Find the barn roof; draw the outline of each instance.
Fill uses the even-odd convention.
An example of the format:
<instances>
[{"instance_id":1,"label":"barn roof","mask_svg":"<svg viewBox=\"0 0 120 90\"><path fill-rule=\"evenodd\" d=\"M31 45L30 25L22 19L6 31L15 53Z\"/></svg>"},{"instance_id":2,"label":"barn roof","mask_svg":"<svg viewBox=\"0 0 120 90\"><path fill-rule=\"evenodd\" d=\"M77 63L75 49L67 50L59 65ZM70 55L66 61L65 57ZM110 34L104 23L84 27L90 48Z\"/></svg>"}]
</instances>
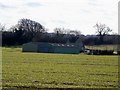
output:
<instances>
[{"instance_id":1,"label":"barn roof","mask_svg":"<svg viewBox=\"0 0 120 90\"><path fill-rule=\"evenodd\" d=\"M55 43L48 43L53 46L64 47L77 47L73 44L67 44Z\"/></svg>"},{"instance_id":2,"label":"barn roof","mask_svg":"<svg viewBox=\"0 0 120 90\"><path fill-rule=\"evenodd\" d=\"M38 44L39 45L44 44L48 44L52 46L61 47L78 47L74 44L70 44L72 43L67 44L69 43L65 44L57 43L53 43L41 42L32 42L28 43L28 44L32 43L30 44Z\"/></svg>"},{"instance_id":3,"label":"barn roof","mask_svg":"<svg viewBox=\"0 0 120 90\"><path fill-rule=\"evenodd\" d=\"M45 45L45 44L55 47L72 47L70 48L74 47L78 47L82 46L82 43L80 38L79 37L75 43L70 43L69 40L64 44L60 43L55 43L43 42L30 42L27 44L32 44L41 45ZM81 42L81 46L80 44Z\"/></svg>"}]
</instances>

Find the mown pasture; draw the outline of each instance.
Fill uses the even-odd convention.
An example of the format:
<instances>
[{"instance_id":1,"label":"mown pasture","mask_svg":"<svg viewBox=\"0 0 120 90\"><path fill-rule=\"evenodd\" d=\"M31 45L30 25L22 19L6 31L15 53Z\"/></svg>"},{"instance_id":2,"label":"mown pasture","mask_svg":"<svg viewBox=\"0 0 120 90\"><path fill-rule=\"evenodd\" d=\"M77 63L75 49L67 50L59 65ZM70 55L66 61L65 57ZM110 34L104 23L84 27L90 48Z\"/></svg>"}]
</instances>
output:
<instances>
[{"instance_id":1,"label":"mown pasture","mask_svg":"<svg viewBox=\"0 0 120 90\"><path fill-rule=\"evenodd\" d=\"M105 55L103 56L79 54L60 54L40 53L34 53L20 52L22 51L21 48L7 48L3 47L2 50L2 80L3 88L118 88L118 56L107 56Z\"/></svg>"}]
</instances>

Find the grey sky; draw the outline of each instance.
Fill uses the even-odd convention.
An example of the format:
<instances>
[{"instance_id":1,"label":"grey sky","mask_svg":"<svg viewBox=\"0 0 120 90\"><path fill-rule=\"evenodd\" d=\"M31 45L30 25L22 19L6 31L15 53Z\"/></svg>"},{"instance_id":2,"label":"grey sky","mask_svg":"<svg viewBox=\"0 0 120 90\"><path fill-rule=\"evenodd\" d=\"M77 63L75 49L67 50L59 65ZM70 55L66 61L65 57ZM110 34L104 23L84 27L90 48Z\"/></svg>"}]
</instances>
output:
<instances>
[{"instance_id":1,"label":"grey sky","mask_svg":"<svg viewBox=\"0 0 120 90\"><path fill-rule=\"evenodd\" d=\"M0 23L5 24L8 28L11 26L16 24L19 19L24 18L28 18L30 19L38 22L47 28L51 31L55 28L58 27L63 28L63 27L68 29L79 30L84 34L95 34L95 29L92 27L98 22L103 23L107 25L112 29L114 30L112 31L118 33L118 1L120 0L1 0L0 3L0 14L1 20L0 18Z\"/></svg>"}]
</instances>

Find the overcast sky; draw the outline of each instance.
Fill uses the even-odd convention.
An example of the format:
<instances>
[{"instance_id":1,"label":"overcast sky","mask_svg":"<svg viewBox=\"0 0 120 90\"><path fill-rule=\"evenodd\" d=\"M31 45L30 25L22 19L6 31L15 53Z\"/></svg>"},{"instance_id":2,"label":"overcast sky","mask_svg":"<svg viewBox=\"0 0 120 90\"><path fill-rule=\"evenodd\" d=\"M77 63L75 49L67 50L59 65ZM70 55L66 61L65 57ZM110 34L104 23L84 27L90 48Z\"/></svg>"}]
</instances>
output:
<instances>
[{"instance_id":1,"label":"overcast sky","mask_svg":"<svg viewBox=\"0 0 120 90\"><path fill-rule=\"evenodd\" d=\"M120 0L0 0L0 23L5 24L7 28L8 28L13 25L17 24L18 19L27 18L38 22L44 26L50 30L48 31L53 31L53 29L57 27L75 30L79 30L83 33L81 34L95 34L95 29L92 27L98 22L105 24L110 27L113 31L117 33L118 31L118 1Z\"/></svg>"}]
</instances>

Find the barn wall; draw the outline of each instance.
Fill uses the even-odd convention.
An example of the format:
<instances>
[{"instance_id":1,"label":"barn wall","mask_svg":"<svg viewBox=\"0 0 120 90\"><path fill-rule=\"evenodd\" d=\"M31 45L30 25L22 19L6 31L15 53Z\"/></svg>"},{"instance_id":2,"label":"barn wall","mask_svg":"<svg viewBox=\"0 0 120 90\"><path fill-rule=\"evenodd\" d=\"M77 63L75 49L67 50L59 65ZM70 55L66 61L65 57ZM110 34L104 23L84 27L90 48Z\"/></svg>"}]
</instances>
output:
<instances>
[{"instance_id":1,"label":"barn wall","mask_svg":"<svg viewBox=\"0 0 120 90\"><path fill-rule=\"evenodd\" d=\"M70 48L66 47L55 47L54 49L54 53L59 53L72 54L78 54L79 53L79 49L78 48L74 48L68 47Z\"/></svg>"},{"instance_id":2,"label":"barn wall","mask_svg":"<svg viewBox=\"0 0 120 90\"><path fill-rule=\"evenodd\" d=\"M37 52L38 50L37 51L38 45L37 44L29 43L25 44L23 44L23 52Z\"/></svg>"},{"instance_id":3,"label":"barn wall","mask_svg":"<svg viewBox=\"0 0 120 90\"><path fill-rule=\"evenodd\" d=\"M38 52L44 52L48 53L53 52L53 48L50 44L46 43L42 43L38 45Z\"/></svg>"},{"instance_id":4,"label":"barn wall","mask_svg":"<svg viewBox=\"0 0 120 90\"><path fill-rule=\"evenodd\" d=\"M26 52L35 52L48 53L57 53L70 54L76 54L80 53L81 49L83 46L82 45L78 46L76 44L75 48L74 46L71 47L70 45L69 47L65 46L59 46L55 44L46 43L42 43L36 42L35 43L31 43L23 44L23 51Z\"/></svg>"}]
</instances>

